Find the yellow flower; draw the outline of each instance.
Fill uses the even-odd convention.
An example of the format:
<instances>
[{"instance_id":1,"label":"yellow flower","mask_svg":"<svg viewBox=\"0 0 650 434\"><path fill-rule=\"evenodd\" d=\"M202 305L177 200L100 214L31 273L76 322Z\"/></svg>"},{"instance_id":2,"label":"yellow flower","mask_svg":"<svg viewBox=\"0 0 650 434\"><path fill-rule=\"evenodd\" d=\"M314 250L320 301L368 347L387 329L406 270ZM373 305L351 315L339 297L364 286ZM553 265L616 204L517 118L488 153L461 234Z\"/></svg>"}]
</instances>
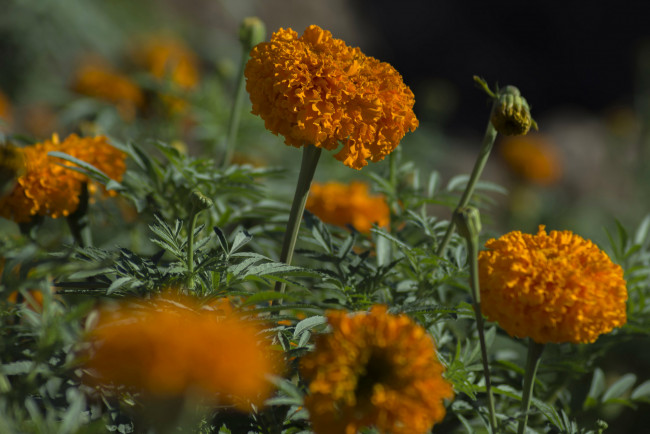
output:
<instances>
[{"instance_id":1,"label":"yellow flower","mask_svg":"<svg viewBox=\"0 0 650 434\"><path fill-rule=\"evenodd\" d=\"M73 86L74 90L82 94L95 98L109 102L115 105L123 119L128 121L133 120L136 114L136 110L142 106L144 102L144 97L142 92L138 86L127 77L115 71L109 66L99 59L87 59L80 67L77 71Z\"/></svg>"},{"instance_id":2,"label":"yellow flower","mask_svg":"<svg viewBox=\"0 0 650 434\"><path fill-rule=\"evenodd\" d=\"M479 253L479 274L483 313L491 320L497 322L510 335L522 338L529 337L539 343L560 342L586 343L595 341L598 336L626 323L626 310L627 292L622 269L594 244L568 231L552 231L548 235L541 225L537 235L522 234L518 231L511 232L498 239L491 239L486 244L487 250Z\"/></svg>"},{"instance_id":3,"label":"yellow flower","mask_svg":"<svg viewBox=\"0 0 650 434\"><path fill-rule=\"evenodd\" d=\"M146 304L121 305L116 311L106 310L100 311L99 323L91 333L90 340L94 344L85 365L100 383L129 386L153 397L174 397L198 392L206 398L222 404L232 404L245 411L250 409L250 403L260 406L272 391L272 386L265 376L278 373L278 364L268 343L258 336L260 330L252 324L220 305L212 306L200 306L198 302L188 298L182 299L165 296L150 301Z\"/></svg>"},{"instance_id":4,"label":"yellow flower","mask_svg":"<svg viewBox=\"0 0 650 434\"><path fill-rule=\"evenodd\" d=\"M515 136L507 138L501 143L500 152L509 168L517 175L532 182L543 185L549 185L559 180L561 176L562 172L561 160L555 147L543 137L539 135L528 135L526 136Z\"/></svg>"},{"instance_id":5,"label":"yellow flower","mask_svg":"<svg viewBox=\"0 0 650 434\"><path fill-rule=\"evenodd\" d=\"M309 383L310 394L305 398L305 405L309 412L315 433L356 434L362 427L374 426L381 432L389 432L395 434L413 434L429 432L432 426L443 419L445 412L443 400L453 398L452 386L442 378L444 368L437 359L434 341L426 331L405 315L389 315L385 306L374 306L369 313L348 314L342 311L329 312L328 319L333 332L317 337L315 351L304 357L301 366L301 373Z\"/></svg>"},{"instance_id":6,"label":"yellow flower","mask_svg":"<svg viewBox=\"0 0 650 434\"><path fill-rule=\"evenodd\" d=\"M6 195L0 198L0 216L11 219L19 223L29 222L34 215L47 215L54 218L70 215L77 209L83 183L88 183L89 192L93 194L98 188L84 174L62 167L63 160L46 155L52 151L60 151L93 165L114 180L120 180L125 170L125 154L107 143L107 137L81 138L73 134L68 137L61 143L55 134L52 139L19 149L24 162L24 173L17 178L14 188ZM116 194L111 191L110 195Z\"/></svg>"},{"instance_id":7,"label":"yellow flower","mask_svg":"<svg viewBox=\"0 0 650 434\"><path fill-rule=\"evenodd\" d=\"M368 233L375 222L380 226L387 226L390 220L389 209L383 195L373 196L368 195L368 185L354 180L348 185L336 182L331 182L324 184L314 183L311 188L306 207L311 212L320 218L324 222L344 227L350 223L358 232Z\"/></svg>"},{"instance_id":8,"label":"yellow flower","mask_svg":"<svg viewBox=\"0 0 650 434\"><path fill-rule=\"evenodd\" d=\"M364 55L359 48L348 47L342 40L333 38L330 32L313 25L307 28L301 37L291 29L281 29L272 35L271 42L258 44L251 52L245 71L253 113L261 116L268 130L285 137L285 144L297 147L312 145L332 151L342 145L335 157L349 167L360 169L366 165L368 159L376 163L393 151L408 130L414 131L419 124L413 112L414 95L403 82L399 73L390 65Z\"/></svg>"}]
</instances>

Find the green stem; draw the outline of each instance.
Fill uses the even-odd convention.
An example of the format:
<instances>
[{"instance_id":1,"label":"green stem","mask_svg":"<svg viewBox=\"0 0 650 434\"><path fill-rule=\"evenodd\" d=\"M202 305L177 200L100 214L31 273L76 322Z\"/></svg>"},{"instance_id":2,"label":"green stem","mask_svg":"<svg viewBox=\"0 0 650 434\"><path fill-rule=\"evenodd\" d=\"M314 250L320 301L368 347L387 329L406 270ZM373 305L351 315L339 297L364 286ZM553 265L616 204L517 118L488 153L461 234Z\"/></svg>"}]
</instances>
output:
<instances>
[{"instance_id":1,"label":"green stem","mask_svg":"<svg viewBox=\"0 0 650 434\"><path fill-rule=\"evenodd\" d=\"M193 249L194 241L194 236L195 228L199 212L197 211L195 206L192 206L192 209L190 223L188 230L187 253L187 266L188 270L187 281L187 286L189 290L194 290L194 253Z\"/></svg>"},{"instance_id":2,"label":"green stem","mask_svg":"<svg viewBox=\"0 0 650 434\"><path fill-rule=\"evenodd\" d=\"M518 430L518 434L524 434L526 427L528 418L528 414L533 393L533 388L536 374L544 347L544 345L536 342L529 338L528 350L525 375L524 379L521 409L523 416L519 423Z\"/></svg>"},{"instance_id":3,"label":"green stem","mask_svg":"<svg viewBox=\"0 0 650 434\"><path fill-rule=\"evenodd\" d=\"M480 177L489 157L492 148L497 135L497 132L489 120L483 140L481 149L470 176L468 183L456 209L464 208L469 202L474 191L476 184ZM451 220L443 238L436 251L436 256L442 256L450 239L453 234L455 227L455 222Z\"/></svg>"},{"instance_id":4,"label":"green stem","mask_svg":"<svg viewBox=\"0 0 650 434\"><path fill-rule=\"evenodd\" d=\"M322 149L312 145L305 145L303 149L302 161L295 192L285 233L281 252L280 261L290 265L291 263L300 225L310 188ZM279 292L284 292L286 285L285 283L277 282L274 289Z\"/></svg>"},{"instance_id":5,"label":"green stem","mask_svg":"<svg viewBox=\"0 0 650 434\"><path fill-rule=\"evenodd\" d=\"M226 147L224 159L222 163L222 167L226 167L230 165L234 152L243 103L244 99L245 87L244 70L247 62L250 48L246 47L243 47L238 77L235 94L230 114L228 126Z\"/></svg>"},{"instance_id":6,"label":"green stem","mask_svg":"<svg viewBox=\"0 0 650 434\"><path fill-rule=\"evenodd\" d=\"M473 303L477 325L477 330L479 338L486 389L488 399L489 421L493 433L497 433L497 423L493 393L491 385L491 379L488 361L488 356L484 330L484 322L481 307L478 268L478 236L473 236L467 239L468 253L468 257L470 265L470 279L473 298Z\"/></svg>"},{"instance_id":7,"label":"green stem","mask_svg":"<svg viewBox=\"0 0 650 434\"><path fill-rule=\"evenodd\" d=\"M92 234L90 228L88 214L89 193L87 183L82 183L81 191L79 197L79 203L76 210L66 218L69 227L75 241L80 247L92 246Z\"/></svg>"}]
</instances>

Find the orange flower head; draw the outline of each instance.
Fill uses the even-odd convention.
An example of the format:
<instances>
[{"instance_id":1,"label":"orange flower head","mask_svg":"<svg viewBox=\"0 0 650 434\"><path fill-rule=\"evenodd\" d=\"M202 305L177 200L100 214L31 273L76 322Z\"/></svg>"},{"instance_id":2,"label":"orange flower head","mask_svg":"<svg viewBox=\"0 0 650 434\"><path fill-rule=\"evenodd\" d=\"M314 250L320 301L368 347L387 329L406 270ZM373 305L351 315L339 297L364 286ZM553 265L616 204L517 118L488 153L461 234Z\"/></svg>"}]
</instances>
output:
<instances>
[{"instance_id":1,"label":"orange flower head","mask_svg":"<svg viewBox=\"0 0 650 434\"><path fill-rule=\"evenodd\" d=\"M539 343L587 343L594 342L598 336L626 323L626 310L627 292L622 269L594 244L569 231L552 231L548 235L541 225L537 235L523 234L518 231L511 232L497 239L491 239L486 244L487 250L479 253L479 277L483 312L490 320L495 321L509 334L521 338L529 337Z\"/></svg>"},{"instance_id":2,"label":"orange flower head","mask_svg":"<svg viewBox=\"0 0 650 434\"><path fill-rule=\"evenodd\" d=\"M77 71L73 86L74 90L82 94L95 98L109 102L115 105L123 119L130 121L134 119L137 109L143 106L144 102L144 97L142 92L138 86L131 80L127 77L115 71L103 61L96 59L87 59L80 67Z\"/></svg>"},{"instance_id":3,"label":"orange flower head","mask_svg":"<svg viewBox=\"0 0 650 434\"><path fill-rule=\"evenodd\" d=\"M354 181L347 185L336 182L329 182L325 184L313 184L305 207L324 222L344 227L350 223L358 232L369 233L373 223L377 223L381 227L388 226L390 219L389 208L383 195L370 196L368 192L368 185L362 182Z\"/></svg>"},{"instance_id":4,"label":"orange flower head","mask_svg":"<svg viewBox=\"0 0 650 434\"><path fill-rule=\"evenodd\" d=\"M312 145L329 150L337 149L341 143L343 148L334 156L351 168L360 169L367 164L367 159L377 163L394 150L407 131L414 131L419 124L413 112L414 95L403 82L401 76L392 66L365 55L357 48L349 47L341 40L333 38L330 32L313 25L307 28L301 37L291 29L281 29L273 34L270 42L259 44L252 49L245 71L247 82L246 87L252 103L252 112L262 117L268 130L285 137L285 144L297 147Z\"/></svg>"},{"instance_id":5,"label":"orange flower head","mask_svg":"<svg viewBox=\"0 0 650 434\"><path fill-rule=\"evenodd\" d=\"M527 135L525 136L512 136L505 139L500 146L500 152L509 168L517 175L526 180L542 185L548 185L552 184L560 179L562 172L561 160L556 149L550 142L539 135Z\"/></svg>"},{"instance_id":6,"label":"orange flower head","mask_svg":"<svg viewBox=\"0 0 650 434\"><path fill-rule=\"evenodd\" d=\"M202 307L194 300L169 298L165 296L150 301L143 305L124 305L113 311L101 310L98 324L91 333L90 341L94 344L85 365L100 383L129 386L153 397L175 397L197 392L205 398L221 404L234 405L243 411L250 410L250 403L260 407L272 391L272 386L265 376L279 373L277 360L273 358L270 344L257 336L260 330L250 322L231 312L225 312L212 306Z\"/></svg>"},{"instance_id":7,"label":"orange flower head","mask_svg":"<svg viewBox=\"0 0 650 434\"><path fill-rule=\"evenodd\" d=\"M196 56L184 43L177 39L169 37L159 36L152 37L141 46L137 53L138 60L150 74L159 79L167 79L182 89L187 90L195 88L199 81L199 62Z\"/></svg>"},{"instance_id":8,"label":"orange flower head","mask_svg":"<svg viewBox=\"0 0 650 434\"><path fill-rule=\"evenodd\" d=\"M333 331L329 334L318 336L314 352L304 357L301 364L301 373L309 383L310 394L305 398L305 405L309 412L313 429L315 433L352 434L367 426L374 426L381 432L388 432L396 434L423 434L429 432L432 426L443 419L445 412L443 400L453 398L452 386L442 377L444 368L437 359L434 341L423 328L412 321L407 315L389 315L385 306L374 306L369 313L348 314L342 311L329 312L328 319Z\"/></svg>"},{"instance_id":9,"label":"orange flower head","mask_svg":"<svg viewBox=\"0 0 650 434\"><path fill-rule=\"evenodd\" d=\"M24 173L18 177L12 190L0 198L0 216L22 223L28 222L36 215L47 215L53 218L70 215L77 209L83 183L88 183L89 192L94 193L98 187L84 175L62 166L63 160L47 155L52 151L60 151L93 165L114 180L121 180L126 167L125 162L126 155L121 151L109 145L106 137L82 138L72 134L61 143L55 134L52 139L19 149L24 161ZM108 194L115 195L114 191Z\"/></svg>"}]
</instances>

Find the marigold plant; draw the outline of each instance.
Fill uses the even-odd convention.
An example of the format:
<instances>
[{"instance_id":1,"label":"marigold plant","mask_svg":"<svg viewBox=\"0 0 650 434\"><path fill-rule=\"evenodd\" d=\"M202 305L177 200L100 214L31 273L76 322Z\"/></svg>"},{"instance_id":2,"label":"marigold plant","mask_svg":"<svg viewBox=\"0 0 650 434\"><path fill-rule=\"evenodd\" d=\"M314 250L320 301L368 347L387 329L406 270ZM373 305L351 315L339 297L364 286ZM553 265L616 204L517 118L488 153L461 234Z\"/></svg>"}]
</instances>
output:
<instances>
[{"instance_id":1,"label":"marigold plant","mask_svg":"<svg viewBox=\"0 0 650 434\"><path fill-rule=\"evenodd\" d=\"M13 189L0 199L0 216L11 219L19 223L29 222L36 215L47 215L54 218L71 215L77 208L83 184L87 182L89 193L95 192L97 187L86 175L62 166L63 160L47 155L53 151L60 151L92 165L113 179L120 181L126 168L125 163L126 154L110 145L105 136L89 137L82 137L72 134L61 143L57 135L46 141L18 149L22 154L24 165L24 171L16 180Z\"/></svg>"},{"instance_id":2,"label":"marigold plant","mask_svg":"<svg viewBox=\"0 0 650 434\"><path fill-rule=\"evenodd\" d=\"M374 426L381 432L412 434L428 432L432 426L444 418L445 410L443 400L453 398L452 387L442 377L444 368L437 359L434 341L423 328L413 322L407 315L388 315L386 306L374 306L369 313L349 314L343 311L330 312L327 317L333 332L317 337L315 351L302 359L301 372L309 384L310 395L305 398L306 404L315 433L352 434L367 426Z\"/></svg>"},{"instance_id":3,"label":"marigold plant","mask_svg":"<svg viewBox=\"0 0 650 434\"><path fill-rule=\"evenodd\" d=\"M349 167L360 169L367 164L367 159L377 163L394 150L407 131L414 131L419 124L413 112L414 95L403 82L399 73L389 64L363 54L359 48L348 47L344 41L333 38L330 32L313 25L307 28L301 37L291 29L281 29L273 34L270 42L258 44L252 51L245 69L246 85L253 106L252 112L262 117L268 130L285 137L285 144L297 147L312 145L333 151L342 143L342 149L334 156Z\"/></svg>"},{"instance_id":4,"label":"marigold plant","mask_svg":"<svg viewBox=\"0 0 650 434\"><path fill-rule=\"evenodd\" d=\"M74 90L82 94L95 98L109 102L115 105L123 119L129 121L133 120L136 114L136 110L142 106L144 102L144 95L138 86L130 79L126 76L115 71L107 64L97 59L88 59L81 65L77 71L73 86Z\"/></svg>"},{"instance_id":5,"label":"marigold plant","mask_svg":"<svg viewBox=\"0 0 650 434\"><path fill-rule=\"evenodd\" d=\"M551 231L548 235L541 225L537 235L523 234L518 231L511 232L497 239L491 239L486 244L487 250L479 253L479 275L483 311L489 320L496 321L509 334L520 338L529 337L539 343L560 342L586 343L595 341L598 336L626 323L626 311L627 291L622 269L594 244L569 231Z\"/></svg>"},{"instance_id":6,"label":"marigold plant","mask_svg":"<svg viewBox=\"0 0 650 434\"><path fill-rule=\"evenodd\" d=\"M556 148L550 142L539 135L529 135L523 136L512 136L505 139L501 144L499 149L501 155L508 166L516 175L534 183L542 185L549 185L559 180L562 173L562 169L561 160Z\"/></svg>"},{"instance_id":7,"label":"marigold plant","mask_svg":"<svg viewBox=\"0 0 650 434\"><path fill-rule=\"evenodd\" d=\"M354 181L347 185L337 182L329 182L325 184L314 183L311 187L310 193L307 201L306 208L325 222L340 226L352 225L357 231L366 233L370 231L373 223L383 226L387 226L390 220L390 210L383 195L371 196L368 192L368 185L362 182Z\"/></svg>"},{"instance_id":8,"label":"marigold plant","mask_svg":"<svg viewBox=\"0 0 650 434\"><path fill-rule=\"evenodd\" d=\"M260 407L273 389L266 376L279 373L279 366L269 343L260 337L258 328L221 304L202 306L192 299L177 299L164 296L146 303L121 305L117 310L104 309L100 314L99 322L89 336L93 346L86 364L94 378L88 381L132 387L148 395L160 397L173 397L197 392L222 404L231 404L245 411L250 410L250 403Z\"/></svg>"}]
</instances>

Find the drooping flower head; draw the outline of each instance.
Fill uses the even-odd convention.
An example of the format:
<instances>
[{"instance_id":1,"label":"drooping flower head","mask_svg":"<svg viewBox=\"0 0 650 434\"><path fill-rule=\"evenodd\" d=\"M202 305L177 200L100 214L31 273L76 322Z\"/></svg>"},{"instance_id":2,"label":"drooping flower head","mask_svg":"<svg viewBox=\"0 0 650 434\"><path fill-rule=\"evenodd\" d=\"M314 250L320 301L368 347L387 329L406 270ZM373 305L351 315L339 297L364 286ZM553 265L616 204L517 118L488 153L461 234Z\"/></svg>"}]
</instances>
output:
<instances>
[{"instance_id":1,"label":"drooping flower head","mask_svg":"<svg viewBox=\"0 0 650 434\"><path fill-rule=\"evenodd\" d=\"M594 244L569 231L551 231L548 235L541 225L537 235L523 234L518 231L511 232L497 239L491 239L486 244L487 250L479 253L479 272L482 306L483 312L490 320L495 321L510 335L522 338L529 337L539 343L560 342L587 343L595 341L599 335L625 324L627 292L622 269L611 261L607 255Z\"/></svg>"},{"instance_id":2,"label":"drooping flower head","mask_svg":"<svg viewBox=\"0 0 650 434\"><path fill-rule=\"evenodd\" d=\"M434 341L426 331L405 315L389 315L385 306L374 306L369 313L348 314L342 311L329 312L328 319L333 331L329 334L318 336L315 351L304 357L301 364L301 373L309 382L309 394L305 400L314 431L318 434L355 434L363 427L374 426L382 432L398 434L423 434L444 417L445 411L443 400L453 398L452 386L442 378L444 368L437 359Z\"/></svg>"},{"instance_id":3,"label":"drooping flower head","mask_svg":"<svg viewBox=\"0 0 650 434\"><path fill-rule=\"evenodd\" d=\"M70 215L78 208L83 183L87 183L89 192L94 193L97 189L97 185L89 180L87 176L62 166L63 160L47 155L53 151L60 151L92 165L114 180L120 181L125 170L125 154L109 144L106 137L102 136L81 138L73 133L61 143L55 134L52 139L18 149L22 154L24 165L24 171L16 180L15 185L11 191L0 199L0 216L22 223L28 222L36 215L47 215L54 218ZM115 192L107 192L113 196Z\"/></svg>"},{"instance_id":4,"label":"drooping flower head","mask_svg":"<svg viewBox=\"0 0 650 434\"><path fill-rule=\"evenodd\" d=\"M534 183L542 185L549 185L557 181L561 177L562 171L561 161L557 151L553 144L539 135L534 135L530 134L525 136L513 136L509 137L502 142L500 148L500 153L508 166L516 175Z\"/></svg>"},{"instance_id":5,"label":"drooping flower head","mask_svg":"<svg viewBox=\"0 0 650 434\"><path fill-rule=\"evenodd\" d=\"M117 72L102 60L87 58L77 71L73 86L74 90L82 94L95 98L109 102L115 105L123 119L129 121L134 119L137 109L141 107L144 103L144 95L138 86L126 76Z\"/></svg>"},{"instance_id":6,"label":"drooping flower head","mask_svg":"<svg viewBox=\"0 0 650 434\"><path fill-rule=\"evenodd\" d=\"M128 386L152 397L177 397L197 392L205 398L220 404L232 404L245 411L249 410L251 402L259 407L272 392L272 385L265 376L279 373L278 364L269 343L260 337L258 327L238 315L223 304L202 306L194 300L163 296L144 304L123 305L113 311L106 309L100 312L99 321L89 337L94 346L85 365L96 378L90 382Z\"/></svg>"},{"instance_id":7,"label":"drooping flower head","mask_svg":"<svg viewBox=\"0 0 650 434\"><path fill-rule=\"evenodd\" d=\"M325 184L312 184L306 207L311 212L320 218L324 222L344 227L350 223L358 232L366 233L370 231L372 224L376 223L380 226L388 225L390 217L389 209L385 199L382 195L372 196L368 193L368 185L362 182L354 181L347 185L339 182L329 182Z\"/></svg>"},{"instance_id":8,"label":"drooping flower head","mask_svg":"<svg viewBox=\"0 0 650 434\"><path fill-rule=\"evenodd\" d=\"M262 117L268 130L285 137L285 144L297 147L312 145L329 150L337 149L341 143L343 148L334 156L349 167L360 169L367 164L367 159L377 163L394 150L407 131L414 131L419 124L413 112L414 95L403 82L399 73L390 65L364 55L359 48L348 47L344 41L333 38L330 32L313 25L307 28L301 37L291 29L281 29L273 34L270 42L258 44L252 51L245 69L246 85L252 104L252 112Z\"/></svg>"}]
</instances>

